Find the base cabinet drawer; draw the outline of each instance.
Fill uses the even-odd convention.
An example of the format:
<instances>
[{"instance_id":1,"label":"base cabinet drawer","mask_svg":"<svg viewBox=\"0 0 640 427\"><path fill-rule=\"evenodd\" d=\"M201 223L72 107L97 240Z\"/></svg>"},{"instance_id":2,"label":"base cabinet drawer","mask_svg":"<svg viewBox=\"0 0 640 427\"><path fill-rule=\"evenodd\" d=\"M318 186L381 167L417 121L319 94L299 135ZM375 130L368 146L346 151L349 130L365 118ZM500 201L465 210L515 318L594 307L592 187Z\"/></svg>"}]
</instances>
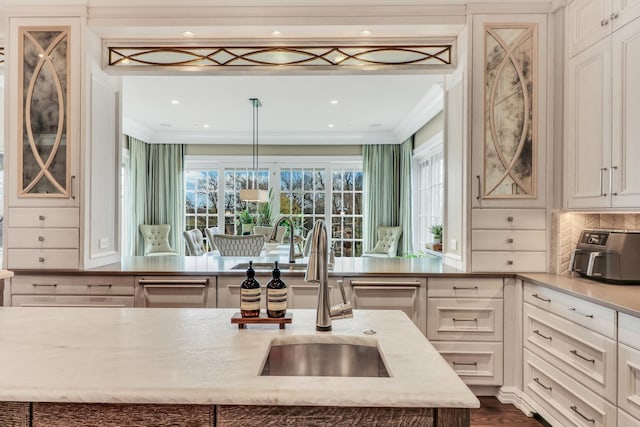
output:
<instances>
[{"instance_id":1,"label":"base cabinet drawer","mask_svg":"<svg viewBox=\"0 0 640 427\"><path fill-rule=\"evenodd\" d=\"M612 402L616 403L616 368L617 362L615 341L594 333L580 326L526 303L524 303L524 341L525 347L557 366L573 378L594 392Z\"/></svg>"},{"instance_id":2,"label":"base cabinet drawer","mask_svg":"<svg viewBox=\"0 0 640 427\"><path fill-rule=\"evenodd\" d=\"M504 251L546 251L546 230L472 230L472 250L477 251L489 250Z\"/></svg>"},{"instance_id":3,"label":"base cabinet drawer","mask_svg":"<svg viewBox=\"0 0 640 427\"><path fill-rule=\"evenodd\" d=\"M125 307L134 307L134 296L88 296L66 295L62 296L58 295L14 295L12 298L12 306L17 307L114 307L118 308Z\"/></svg>"},{"instance_id":4,"label":"base cabinet drawer","mask_svg":"<svg viewBox=\"0 0 640 427\"><path fill-rule=\"evenodd\" d=\"M7 263L9 269L71 269L76 270L79 266L79 250L75 249L8 249Z\"/></svg>"},{"instance_id":5,"label":"base cabinet drawer","mask_svg":"<svg viewBox=\"0 0 640 427\"><path fill-rule=\"evenodd\" d=\"M634 417L640 420L640 351L627 346L623 344L618 344L618 406L623 409Z\"/></svg>"},{"instance_id":6,"label":"base cabinet drawer","mask_svg":"<svg viewBox=\"0 0 640 427\"><path fill-rule=\"evenodd\" d=\"M503 298L503 279L499 278L429 278L427 289L428 298Z\"/></svg>"},{"instance_id":7,"label":"base cabinet drawer","mask_svg":"<svg viewBox=\"0 0 640 427\"><path fill-rule=\"evenodd\" d=\"M433 341L433 346L439 351L441 355L464 382L469 385L494 385L498 386L503 384L503 343L442 342Z\"/></svg>"},{"instance_id":8,"label":"base cabinet drawer","mask_svg":"<svg viewBox=\"0 0 640 427\"><path fill-rule=\"evenodd\" d=\"M79 249L79 228L46 228L40 229L24 228L12 228L7 237L7 248L18 248L31 249L35 248L42 249Z\"/></svg>"},{"instance_id":9,"label":"base cabinet drawer","mask_svg":"<svg viewBox=\"0 0 640 427\"><path fill-rule=\"evenodd\" d=\"M622 410L618 409L618 427L640 427L640 420L633 417Z\"/></svg>"},{"instance_id":10,"label":"base cabinet drawer","mask_svg":"<svg viewBox=\"0 0 640 427\"><path fill-rule=\"evenodd\" d=\"M542 209L472 209L472 225L473 229L496 229L500 230L511 229L546 230L546 210Z\"/></svg>"},{"instance_id":11,"label":"base cabinet drawer","mask_svg":"<svg viewBox=\"0 0 640 427\"><path fill-rule=\"evenodd\" d=\"M503 301L499 299L459 298L430 298L428 302L427 339L437 341L503 341Z\"/></svg>"},{"instance_id":12,"label":"base cabinet drawer","mask_svg":"<svg viewBox=\"0 0 640 427\"><path fill-rule=\"evenodd\" d=\"M615 427L617 423L617 408L565 374L530 351L525 348L524 353L524 393L534 401L534 409L539 410L537 406L542 407L542 413L548 413L560 422L562 427L576 426L587 427Z\"/></svg>"},{"instance_id":13,"label":"base cabinet drawer","mask_svg":"<svg viewBox=\"0 0 640 427\"><path fill-rule=\"evenodd\" d=\"M39 228L43 227L50 228L76 228L80 226L79 220L80 214L78 208L37 208L10 208L7 216L8 220L8 226L12 228L16 227Z\"/></svg>"},{"instance_id":14,"label":"base cabinet drawer","mask_svg":"<svg viewBox=\"0 0 640 427\"><path fill-rule=\"evenodd\" d=\"M118 276L68 275L52 275L48 274L36 275L25 275L17 274L12 278L11 285L12 295L19 295L43 294L56 295L82 295L86 296L99 295L109 296L120 295L134 295L134 280L133 276Z\"/></svg>"},{"instance_id":15,"label":"base cabinet drawer","mask_svg":"<svg viewBox=\"0 0 640 427\"><path fill-rule=\"evenodd\" d=\"M212 287L208 277L173 276L163 277L157 277L149 276L136 278L135 301L135 307L178 308L214 308L216 305L216 291L215 280Z\"/></svg>"},{"instance_id":16,"label":"base cabinet drawer","mask_svg":"<svg viewBox=\"0 0 640 427\"><path fill-rule=\"evenodd\" d=\"M524 301L532 305L536 306L597 332L610 338L615 340L616 334L616 314L615 310L587 301L541 286L525 282L524 287Z\"/></svg>"}]
</instances>

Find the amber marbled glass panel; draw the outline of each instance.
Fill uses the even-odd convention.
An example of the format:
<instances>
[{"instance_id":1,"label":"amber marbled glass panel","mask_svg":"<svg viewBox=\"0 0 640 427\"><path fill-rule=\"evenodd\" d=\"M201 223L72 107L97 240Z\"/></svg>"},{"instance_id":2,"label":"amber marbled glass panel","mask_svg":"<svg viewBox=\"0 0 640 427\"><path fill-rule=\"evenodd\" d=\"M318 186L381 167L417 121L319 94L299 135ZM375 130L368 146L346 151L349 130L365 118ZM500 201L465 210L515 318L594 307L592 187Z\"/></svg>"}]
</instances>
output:
<instances>
[{"instance_id":1,"label":"amber marbled glass panel","mask_svg":"<svg viewBox=\"0 0 640 427\"><path fill-rule=\"evenodd\" d=\"M485 67L484 162L484 179L483 198L535 198L537 194L536 181L537 160L536 155L536 106L537 26L533 24L504 25L500 24L486 24L485 29Z\"/></svg>"},{"instance_id":2,"label":"amber marbled glass panel","mask_svg":"<svg viewBox=\"0 0 640 427\"><path fill-rule=\"evenodd\" d=\"M69 27L41 29L20 28L20 50L22 54L20 92L22 120L21 131L22 150L19 152L22 171L22 179L19 195L23 197L40 196L69 197L69 178L68 163L69 159L68 124L69 52Z\"/></svg>"}]
</instances>

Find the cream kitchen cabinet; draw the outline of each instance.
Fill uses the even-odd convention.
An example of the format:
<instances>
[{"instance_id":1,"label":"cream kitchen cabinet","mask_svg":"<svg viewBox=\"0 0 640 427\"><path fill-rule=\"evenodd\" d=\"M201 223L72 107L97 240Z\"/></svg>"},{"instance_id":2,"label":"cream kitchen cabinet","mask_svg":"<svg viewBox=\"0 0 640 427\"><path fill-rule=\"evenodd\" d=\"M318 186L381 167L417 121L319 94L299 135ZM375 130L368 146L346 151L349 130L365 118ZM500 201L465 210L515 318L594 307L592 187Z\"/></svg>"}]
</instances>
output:
<instances>
[{"instance_id":1,"label":"cream kitchen cabinet","mask_svg":"<svg viewBox=\"0 0 640 427\"><path fill-rule=\"evenodd\" d=\"M566 24L568 49L569 55L572 57L604 38L633 20L640 16L640 1L636 0L572 0L567 7L567 20Z\"/></svg>"},{"instance_id":2,"label":"cream kitchen cabinet","mask_svg":"<svg viewBox=\"0 0 640 427\"><path fill-rule=\"evenodd\" d=\"M573 426L616 426L618 385L617 374L618 361L616 337L616 314L615 310L563 293L542 286L524 282L523 336L524 370L524 401L554 425Z\"/></svg>"},{"instance_id":3,"label":"cream kitchen cabinet","mask_svg":"<svg viewBox=\"0 0 640 427\"><path fill-rule=\"evenodd\" d=\"M546 209L486 209L472 209L471 225L472 229L471 254L471 268L473 272L539 272L546 271L547 259Z\"/></svg>"},{"instance_id":4,"label":"cream kitchen cabinet","mask_svg":"<svg viewBox=\"0 0 640 427\"><path fill-rule=\"evenodd\" d=\"M164 307L187 308L216 308L216 278L205 276L142 276L135 279L136 284L135 291L135 307Z\"/></svg>"},{"instance_id":5,"label":"cream kitchen cabinet","mask_svg":"<svg viewBox=\"0 0 640 427\"><path fill-rule=\"evenodd\" d=\"M640 208L640 170L633 162L640 157L640 146L637 142L640 138L640 97L631 95L640 93L640 82L637 78L640 73L640 19L636 19L569 60L566 73L565 120L565 177L566 208L574 209Z\"/></svg>"},{"instance_id":6,"label":"cream kitchen cabinet","mask_svg":"<svg viewBox=\"0 0 640 427\"><path fill-rule=\"evenodd\" d=\"M619 418L621 426L640 426L640 318L635 317L622 313L618 313L618 389L617 402L619 409Z\"/></svg>"},{"instance_id":7,"label":"cream kitchen cabinet","mask_svg":"<svg viewBox=\"0 0 640 427\"><path fill-rule=\"evenodd\" d=\"M134 276L106 275L92 275L28 274L16 274L11 281L11 306L26 307L134 307Z\"/></svg>"},{"instance_id":8,"label":"cream kitchen cabinet","mask_svg":"<svg viewBox=\"0 0 640 427\"><path fill-rule=\"evenodd\" d=\"M366 309L403 310L407 315L426 336L427 321L426 294L426 279L415 277L398 277L390 276L380 277L353 277L344 279L346 298L351 301L354 309Z\"/></svg>"},{"instance_id":9,"label":"cream kitchen cabinet","mask_svg":"<svg viewBox=\"0 0 640 427\"><path fill-rule=\"evenodd\" d=\"M427 299L427 338L467 385L498 386L503 384L503 278L430 278L428 282Z\"/></svg>"}]
</instances>

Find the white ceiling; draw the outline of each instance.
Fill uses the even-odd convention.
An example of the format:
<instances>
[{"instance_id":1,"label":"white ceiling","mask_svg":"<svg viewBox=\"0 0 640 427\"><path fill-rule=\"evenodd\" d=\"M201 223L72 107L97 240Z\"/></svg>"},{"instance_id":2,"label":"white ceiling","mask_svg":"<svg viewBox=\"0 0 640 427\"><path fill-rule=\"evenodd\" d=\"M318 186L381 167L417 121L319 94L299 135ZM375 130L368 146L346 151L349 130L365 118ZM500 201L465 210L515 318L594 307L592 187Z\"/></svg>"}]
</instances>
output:
<instances>
[{"instance_id":1,"label":"white ceiling","mask_svg":"<svg viewBox=\"0 0 640 427\"><path fill-rule=\"evenodd\" d=\"M259 110L259 142L267 144L337 144L398 143L403 141L433 116L434 103L440 102L441 89L432 87L442 82L442 75L375 75L245 76L123 76L123 110L125 132L135 132L149 142L228 143L251 144L252 105L249 99L255 97L261 100L262 106Z\"/></svg>"}]
</instances>

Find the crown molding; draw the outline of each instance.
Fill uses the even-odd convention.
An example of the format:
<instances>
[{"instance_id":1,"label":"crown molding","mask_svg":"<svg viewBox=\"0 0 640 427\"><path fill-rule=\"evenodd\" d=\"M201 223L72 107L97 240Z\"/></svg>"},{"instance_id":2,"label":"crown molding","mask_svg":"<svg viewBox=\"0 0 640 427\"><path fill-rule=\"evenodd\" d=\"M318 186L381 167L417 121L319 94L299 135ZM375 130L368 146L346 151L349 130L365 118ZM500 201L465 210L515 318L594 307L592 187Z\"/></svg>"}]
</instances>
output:
<instances>
[{"instance_id":1,"label":"crown molding","mask_svg":"<svg viewBox=\"0 0 640 427\"><path fill-rule=\"evenodd\" d=\"M122 133L138 139L145 142L149 142L152 138L154 134L153 130L135 121L125 117L123 117L122 122Z\"/></svg>"},{"instance_id":2,"label":"crown molding","mask_svg":"<svg viewBox=\"0 0 640 427\"><path fill-rule=\"evenodd\" d=\"M401 142L406 140L428 122L444 108L444 92L441 85L437 84L432 87L412 110L397 126L393 132L396 136L397 140Z\"/></svg>"}]
</instances>

